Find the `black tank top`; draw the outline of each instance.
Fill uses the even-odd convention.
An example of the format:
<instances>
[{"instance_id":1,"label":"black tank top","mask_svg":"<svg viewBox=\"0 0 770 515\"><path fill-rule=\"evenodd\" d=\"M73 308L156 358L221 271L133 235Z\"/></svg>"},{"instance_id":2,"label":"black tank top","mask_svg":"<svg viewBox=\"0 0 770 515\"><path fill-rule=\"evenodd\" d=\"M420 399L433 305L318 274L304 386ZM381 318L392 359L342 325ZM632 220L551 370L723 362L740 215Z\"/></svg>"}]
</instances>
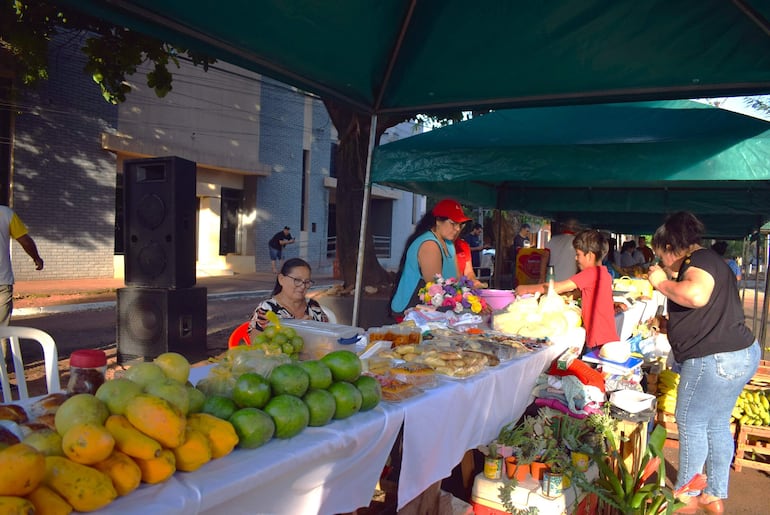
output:
<instances>
[{"instance_id":1,"label":"black tank top","mask_svg":"<svg viewBox=\"0 0 770 515\"><path fill-rule=\"evenodd\" d=\"M668 304L669 319L668 336L676 361L680 363L688 359L724 352L731 352L749 347L756 340L745 323L744 314L735 276L721 256L708 249L701 249L694 252L685 259L677 277L677 281L681 280L690 266L706 271L714 278L714 287L708 303L704 307L694 309L681 306L670 300Z\"/></svg>"}]
</instances>

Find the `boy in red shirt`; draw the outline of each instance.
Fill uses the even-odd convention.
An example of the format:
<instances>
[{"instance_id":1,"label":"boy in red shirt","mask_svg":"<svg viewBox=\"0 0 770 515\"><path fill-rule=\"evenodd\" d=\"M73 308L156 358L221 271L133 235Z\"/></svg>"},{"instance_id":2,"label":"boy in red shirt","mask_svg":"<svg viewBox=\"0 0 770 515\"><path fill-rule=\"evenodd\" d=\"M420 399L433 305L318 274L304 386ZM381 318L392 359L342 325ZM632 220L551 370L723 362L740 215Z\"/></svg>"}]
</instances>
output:
<instances>
[{"instance_id":1,"label":"boy in red shirt","mask_svg":"<svg viewBox=\"0 0 770 515\"><path fill-rule=\"evenodd\" d=\"M589 350L609 342L619 340L615 324L612 288L612 279L606 268L601 265L603 257L607 254L609 246L605 237L597 230L585 230L577 233L573 241L579 272L568 279L554 283L554 290L559 294L579 289L582 300L581 304L583 324L586 331L586 346ZM531 294L538 292L547 293L548 284L543 283L531 285L521 285L516 288L516 295Z\"/></svg>"}]
</instances>

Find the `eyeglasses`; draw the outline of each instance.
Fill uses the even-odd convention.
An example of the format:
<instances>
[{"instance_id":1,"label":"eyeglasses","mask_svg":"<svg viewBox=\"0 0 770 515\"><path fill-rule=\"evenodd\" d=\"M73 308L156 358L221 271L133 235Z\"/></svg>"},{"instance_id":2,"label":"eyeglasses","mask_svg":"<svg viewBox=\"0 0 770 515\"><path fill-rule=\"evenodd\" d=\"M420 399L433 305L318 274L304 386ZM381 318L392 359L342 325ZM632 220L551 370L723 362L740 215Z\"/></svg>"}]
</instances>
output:
<instances>
[{"instance_id":1,"label":"eyeglasses","mask_svg":"<svg viewBox=\"0 0 770 515\"><path fill-rule=\"evenodd\" d=\"M312 287L315 283L315 281L311 280L305 280L298 278L285 274L283 275L288 278L292 279L295 287L299 287L303 286L306 288Z\"/></svg>"},{"instance_id":2,"label":"eyeglasses","mask_svg":"<svg viewBox=\"0 0 770 515\"><path fill-rule=\"evenodd\" d=\"M454 228L462 228L465 224L465 222L461 222L459 223L454 221L454 220L449 219L445 220Z\"/></svg>"}]
</instances>

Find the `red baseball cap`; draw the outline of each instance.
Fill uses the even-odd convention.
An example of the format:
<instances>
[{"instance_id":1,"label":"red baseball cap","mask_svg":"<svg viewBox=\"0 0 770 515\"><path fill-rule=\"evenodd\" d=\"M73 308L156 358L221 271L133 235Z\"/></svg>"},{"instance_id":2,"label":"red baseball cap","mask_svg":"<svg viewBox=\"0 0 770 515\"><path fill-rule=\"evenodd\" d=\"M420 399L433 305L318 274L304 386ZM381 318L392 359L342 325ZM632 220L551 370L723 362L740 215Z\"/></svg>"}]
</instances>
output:
<instances>
[{"instance_id":1,"label":"red baseball cap","mask_svg":"<svg viewBox=\"0 0 770 515\"><path fill-rule=\"evenodd\" d=\"M472 219L465 215L461 206L457 201L449 199L444 199L437 203L432 210L432 214L437 217L442 217L450 219L457 223L463 223Z\"/></svg>"}]
</instances>

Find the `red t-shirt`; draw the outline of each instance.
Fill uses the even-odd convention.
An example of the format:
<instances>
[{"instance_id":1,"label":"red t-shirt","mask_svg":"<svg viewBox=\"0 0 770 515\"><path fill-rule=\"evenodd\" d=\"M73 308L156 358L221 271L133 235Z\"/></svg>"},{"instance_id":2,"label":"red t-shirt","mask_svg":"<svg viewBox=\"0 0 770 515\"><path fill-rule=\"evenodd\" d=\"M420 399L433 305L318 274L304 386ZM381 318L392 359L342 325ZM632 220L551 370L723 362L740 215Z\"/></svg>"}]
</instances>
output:
<instances>
[{"instance_id":1,"label":"red t-shirt","mask_svg":"<svg viewBox=\"0 0 770 515\"><path fill-rule=\"evenodd\" d=\"M612 279L606 268L602 266L595 266L584 269L570 278L581 291L582 301L582 314L583 322L586 332L586 345L590 348L596 347L612 341L619 340L615 323L612 287Z\"/></svg>"},{"instance_id":2,"label":"red t-shirt","mask_svg":"<svg viewBox=\"0 0 770 515\"><path fill-rule=\"evenodd\" d=\"M463 277L467 262L468 263L471 262L471 255L470 246L465 240L461 239L456 239L454 243L456 255L456 260L458 273L458 277Z\"/></svg>"}]
</instances>

